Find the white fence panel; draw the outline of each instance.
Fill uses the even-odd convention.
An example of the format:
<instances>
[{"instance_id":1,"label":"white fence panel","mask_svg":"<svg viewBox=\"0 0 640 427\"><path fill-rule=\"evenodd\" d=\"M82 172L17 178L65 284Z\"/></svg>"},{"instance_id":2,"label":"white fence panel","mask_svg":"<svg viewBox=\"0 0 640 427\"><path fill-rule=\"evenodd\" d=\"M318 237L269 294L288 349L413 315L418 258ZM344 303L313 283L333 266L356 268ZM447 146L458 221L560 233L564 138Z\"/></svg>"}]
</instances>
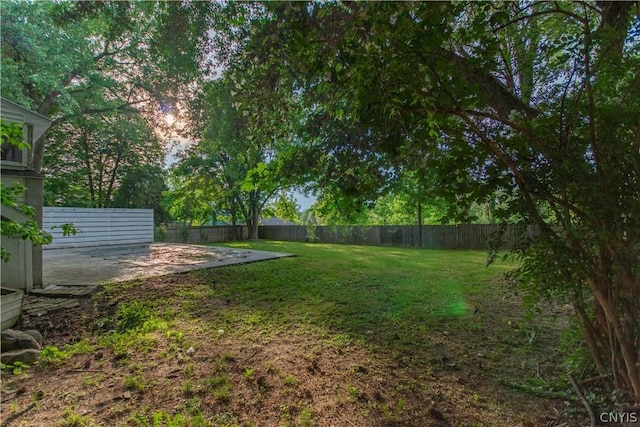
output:
<instances>
[{"instance_id":1,"label":"white fence panel","mask_svg":"<svg viewBox=\"0 0 640 427\"><path fill-rule=\"evenodd\" d=\"M95 208L43 207L43 230L49 232L53 235L53 243L44 248L63 248L145 243L152 243L154 238L153 209ZM64 236L60 228L51 229L51 227L71 222L78 232L75 236Z\"/></svg>"}]
</instances>

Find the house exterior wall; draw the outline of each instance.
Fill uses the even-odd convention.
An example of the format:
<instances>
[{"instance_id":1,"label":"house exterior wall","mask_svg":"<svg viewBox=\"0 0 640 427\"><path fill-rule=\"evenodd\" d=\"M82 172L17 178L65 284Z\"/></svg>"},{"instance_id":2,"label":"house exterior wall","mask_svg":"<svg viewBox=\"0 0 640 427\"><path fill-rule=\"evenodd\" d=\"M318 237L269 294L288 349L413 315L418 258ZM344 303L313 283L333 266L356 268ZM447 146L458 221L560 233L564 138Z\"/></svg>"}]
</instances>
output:
<instances>
[{"instance_id":1,"label":"house exterior wall","mask_svg":"<svg viewBox=\"0 0 640 427\"><path fill-rule=\"evenodd\" d=\"M22 289L28 291L42 286L42 245L34 245L29 241L21 241L17 239L2 237L2 246L12 254L10 260L2 264L2 286L14 289ZM1 180L3 184L8 186L18 184L25 186L26 190L19 198L18 203L33 206L36 212L35 222L42 225L42 211L43 179L39 176L19 176L7 174L7 170L3 170Z\"/></svg>"},{"instance_id":2,"label":"house exterior wall","mask_svg":"<svg viewBox=\"0 0 640 427\"><path fill-rule=\"evenodd\" d=\"M18 203L32 206L36 212L35 222L42 224L42 215L43 177L32 170L33 162L33 146L49 126L50 122L46 117L27 109L4 98L0 98L0 112L3 121L11 123L23 123L24 141L30 143L31 148L23 151L21 162L0 161L2 183L9 186L18 183L26 187L26 191L18 198ZM2 264L2 286L15 289L22 289L28 291L35 287L42 287L42 248L39 244L35 246L29 241L22 241L15 239L2 238L2 246L13 254L10 261Z\"/></svg>"},{"instance_id":3,"label":"house exterior wall","mask_svg":"<svg viewBox=\"0 0 640 427\"><path fill-rule=\"evenodd\" d=\"M23 290L29 292L33 287L33 277L31 273L30 264L32 267L32 256L29 252L32 250L30 242L14 238L2 238L2 245L11 255L9 262L4 263L1 270L1 277L2 287L6 288Z\"/></svg>"},{"instance_id":4,"label":"house exterior wall","mask_svg":"<svg viewBox=\"0 0 640 427\"><path fill-rule=\"evenodd\" d=\"M31 149L25 150L23 156L22 163L17 164L13 162L2 161L2 166L3 170L11 169L18 170L27 170L33 168L33 146L36 142L48 128L50 124L49 119L35 112L29 110L4 98L0 98L0 110L3 121L10 123L24 123L24 141L32 145Z\"/></svg>"},{"instance_id":5,"label":"house exterior wall","mask_svg":"<svg viewBox=\"0 0 640 427\"><path fill-rule=\"evenodd\" d=\"M25 177L25 184L27 188L25 194L25 203L35 208L35 221L39 224L43 224L43 187L44 181L43 177L37 176ZM28 241L28 246L32 254L31 266L33 285L34 288L38 288L42 287L43 281L43 267L42 262L43 258L42 249L42 245L33 245ZM45 229L44 231L50 231Z\"/></svg>"}]
</instances>

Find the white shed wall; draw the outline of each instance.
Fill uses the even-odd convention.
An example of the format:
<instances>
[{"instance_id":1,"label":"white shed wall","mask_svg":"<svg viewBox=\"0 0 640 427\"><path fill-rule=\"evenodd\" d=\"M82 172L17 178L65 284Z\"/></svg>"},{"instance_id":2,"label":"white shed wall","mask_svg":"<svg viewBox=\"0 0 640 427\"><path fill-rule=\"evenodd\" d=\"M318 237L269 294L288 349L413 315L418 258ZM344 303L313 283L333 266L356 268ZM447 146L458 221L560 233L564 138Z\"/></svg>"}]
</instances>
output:
<instances>
[{"instance_id":1,"label":"white shed wall","mask_svg":"<svg viewBox=\"0 0 640 427\"><path fill-rule=\"evenodd\" d=\"M43 207L43 230L53 234L53 242L44 248L59 248L82 247L125 244L152 243L154 238L153 209L88 208L51 207ZM65 223L72 223L78 232L75 236L68 236L64 237L61 228L51 229L52 226L58 226Z\"/></svg>"}]
</instances>

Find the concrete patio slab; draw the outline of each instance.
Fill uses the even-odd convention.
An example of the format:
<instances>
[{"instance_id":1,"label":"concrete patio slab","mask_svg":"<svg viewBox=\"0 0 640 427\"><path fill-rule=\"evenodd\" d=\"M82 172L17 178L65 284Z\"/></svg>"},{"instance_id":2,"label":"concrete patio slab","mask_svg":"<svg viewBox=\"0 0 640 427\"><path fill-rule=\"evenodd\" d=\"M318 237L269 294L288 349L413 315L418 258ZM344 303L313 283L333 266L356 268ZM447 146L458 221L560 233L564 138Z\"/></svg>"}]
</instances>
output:
<instances>
[{"instance_id":1,"label":"concrete patio slab","mask_svg":"<svg viewBox=\"0 0 640 427\"><path fill-rule=\"evenodd\" d=\"M47 249L43 251L43 287L59 293L60 287L95 286L109 282L119 282L185 272L195 270L294 256L290 254L242 249L182 244L153 243L149 244L124 245L65 249Z\"/></svg>"}]
</instances>

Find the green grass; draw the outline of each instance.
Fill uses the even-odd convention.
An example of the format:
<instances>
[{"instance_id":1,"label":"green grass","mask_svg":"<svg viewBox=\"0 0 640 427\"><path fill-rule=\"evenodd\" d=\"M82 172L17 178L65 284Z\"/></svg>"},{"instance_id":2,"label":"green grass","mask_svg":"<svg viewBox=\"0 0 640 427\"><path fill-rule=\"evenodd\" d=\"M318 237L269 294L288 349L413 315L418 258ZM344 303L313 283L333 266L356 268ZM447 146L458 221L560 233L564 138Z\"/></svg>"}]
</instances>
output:
<instances>
[{"instance_id":1,"label":"green grass","mask_svg":"<svg viewBox=\"0 0 640 427\"><path fill-rule=\"evenodd\" d=\"M486 267L487 253L482 251L460 251L297 243L268 241L251 241L226 244L230 247L293 253L296 257L202 271L193 273L212 281L217 297L231 301L237 309L234 315L227 314L227 321L237 328L239 319L245 328L262 327L268 333L294 325L305 325L318 327L331 332L330 344L347 347L351 339L362 340L410 340L432 328L472 313L475 307L472 301L475 295L484 293L487 282L515 266L502 262Z\"/></svg>"},{"instance_id":2,"label":"green grass","mask_svg":"<svg viewBox=\"0 0 640 427\"><path fill-rule=\"evenodd\" d=\"M530 326L521 329L517 301L501 276L516 265L502 262L486 267L487 254L482 251L457 251L259 241L242 241L218 246L291 253L297 256L267 261L201 270L160 279L125 283L121 288L112 287L95 298L103 310L95 316L101 327L91 329L94 334L60 350L49 346L42 359L77 369L87 357L72 358L100 349L100 358L90 358L93 371L108 363L117 368L118 376L87 374L80 378L83 394L100 392L111 377L119 379L117 393L128 392L140 405L135 413L127 412L128 425L150 426L237 426L239 414L259 418L252 408L260 401L280 410L278 425L314 426L322 422L323 414L306 395L328 386L333 387L335 403L342 410L360 414L364 420L383 419L388 425L405 424L423 404L422 397L433 397L435 376L442 376L445 385L451 376L469 375L471 384L457 383L440 387L451 399L469 396L468 411L503 397L499 388L493 396L494 378L509 386L542 360L533 353L542 352L546 361L551 353L547 341L535 342L520 353L513 351L529 343ZM92 425L94 419L71 410L59 415L62 425ZM385 380L381 394L374 393L378 376ZM153 397L160 392L175 398L156 402ZM477 359L483 363L480 377ZM154 374L160 364L167 368ZM109 425L123 425L117 420Z\"/></svg>"}]
</instances>

